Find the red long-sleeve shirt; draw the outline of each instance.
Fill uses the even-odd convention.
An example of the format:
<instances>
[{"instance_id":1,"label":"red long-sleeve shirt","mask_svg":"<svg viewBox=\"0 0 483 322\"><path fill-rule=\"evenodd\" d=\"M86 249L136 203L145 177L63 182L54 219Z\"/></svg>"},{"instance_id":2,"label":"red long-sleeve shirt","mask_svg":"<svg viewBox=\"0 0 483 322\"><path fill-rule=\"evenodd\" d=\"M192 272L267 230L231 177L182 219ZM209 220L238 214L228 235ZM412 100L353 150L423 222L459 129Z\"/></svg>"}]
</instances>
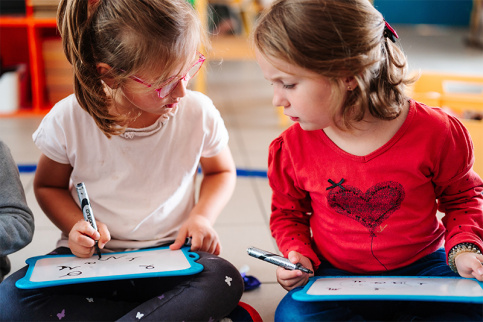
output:
<instances>
[{"instance_id":1,"label":"red long-sleeve shirt","mask_svg":"<svg viewBox=\"0 0 483 322\"><path fill-rule=\"evenodd\" d=\"M455 245L464 242L472 242L483 251L483 181L472 169L474 160L472 143L468 132L458 120L438 108L431 108L411 100L409 112L406 120L392 139L379 149L365 156L354 156L338 148L321 130L304 132L298 124L293 125L272 142L270 147L268 176L273 192L270 228L282 253L287 256L289 251L295 250L310 258L316 267L324 259L341 269L357 273L374 273L403 267L433 252L444 245L447 252ZM436 218L437 209L445 213L442 222Z\"/></svg>"}]
</instances>

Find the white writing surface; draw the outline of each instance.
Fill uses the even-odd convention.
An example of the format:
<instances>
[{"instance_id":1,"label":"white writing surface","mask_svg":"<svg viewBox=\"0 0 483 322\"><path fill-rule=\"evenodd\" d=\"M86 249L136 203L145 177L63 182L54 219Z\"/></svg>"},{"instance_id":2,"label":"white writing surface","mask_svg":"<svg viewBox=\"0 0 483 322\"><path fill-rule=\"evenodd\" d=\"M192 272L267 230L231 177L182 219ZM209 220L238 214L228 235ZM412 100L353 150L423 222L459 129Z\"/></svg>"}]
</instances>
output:
<instances>
[{"instance_id":1,"label":"white writing surface","mask_svg":"<svg viewBox=\"0 0 483 322\"><path fill-rule=\"evenodd\" d=\"M446 278L442 277L371 277L327 277L317 278L313 280L301 291L294 293L294 299L303 301L334 300L386 299L390 300L394 299L415 300L453 301L476 302L483 302L483 291L482 284L475 279L457 278L450 277Z\"/></svg>"},{"instance_id":2,"label":"white writing surface","mask_svg":"<svg viewBox=\"0 0 483 322\"><path fill-rule=\"evenodd\" d=\"M198 258L196 254L187 252L183 250L171 250L165 247L155 249L115 253L104 253L100 259L95 255L89 258L81 258L71 255L54 255L35 257L28 260L29 269L24 279L16 283L19 288L27 288L42 287L102 280L170 275L185 275L197 273L204 268L193 260Z\"/></svg>"}]
</instances>

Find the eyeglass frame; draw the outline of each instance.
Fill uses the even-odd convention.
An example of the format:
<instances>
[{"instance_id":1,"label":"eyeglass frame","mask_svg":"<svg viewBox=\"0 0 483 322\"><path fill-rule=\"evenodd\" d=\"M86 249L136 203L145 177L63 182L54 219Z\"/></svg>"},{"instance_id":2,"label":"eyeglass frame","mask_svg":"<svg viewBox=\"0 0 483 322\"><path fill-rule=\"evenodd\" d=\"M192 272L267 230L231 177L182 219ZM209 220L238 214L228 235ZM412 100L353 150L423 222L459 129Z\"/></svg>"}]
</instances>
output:
<instances>
[{"instance_id":1,"label":"eyeglass frame","mask_svg":"<svg viewBox=\"0 0 483 322\"><path fill-rule=\"evenodd\" d=\"M193 64L183 76L176 80L176 83L170 91L163 96L161 96L161 93L162 89L172 82L175 82L172 80L176 79L177 76L173 76L168 78L163 84L162 86L154 90L157 92L157 96L161 99L163 99L170 95L177 87L178 86L180 81L185 79L191 69L196 65L201 62L200 66L190 79L191 79L198 73L206 59L206 57L201 53L197 51L198 56L198 60ZM142 79L134 75L128 77L133 80L150 88L153 87L153 84L149 83ZM124 72L126 71L121 69L119 69Z\"/></svg>"}]
</instances>

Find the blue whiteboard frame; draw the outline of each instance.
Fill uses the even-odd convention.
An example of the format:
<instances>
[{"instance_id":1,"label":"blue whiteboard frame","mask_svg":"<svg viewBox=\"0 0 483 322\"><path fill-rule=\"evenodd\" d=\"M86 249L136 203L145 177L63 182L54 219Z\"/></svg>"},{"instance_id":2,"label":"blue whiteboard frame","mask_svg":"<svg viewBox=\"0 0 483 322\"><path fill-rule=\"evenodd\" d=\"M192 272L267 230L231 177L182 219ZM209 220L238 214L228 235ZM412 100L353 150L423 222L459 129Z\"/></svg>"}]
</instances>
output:
<instances>
[{"instance_id":1,"label":"blue whiteboard frame","mask_svg":"<svg viewBox=\"0 0 483 322\"><path fill-rule=\"evenodd\" d=\"M26 260L26 262L29 266L25 276L16 282L16 287L22 289L32 289L57 286L82 283L86 283L103 281L129 279L156 277L169 276L176 276L193 275L199 273L204 269L203 265L196 262L199 258L198 254L189 251L190 247L182 247L181 250L185 256L190 266L189 268L178 270L151 272L147 272L131 274L101 276L81 278L77 277L69 279L41 281L31 281L32 274L36 267L37 262L43 259L67 257L74 258L77 256L73 255L48 255L32 257ZM150 248L145 249L130 251L110 253L104 253L103 256L108 256L132 254L146 252L152 252L158 250L168 249L170 246L164 246L160 247ZM92 256L97 257L97 255Z\"/></svg>"},{"instance_id":2,"label":"blue whiteboard frame","mask_svg":"<svg viewBox=\"0 0 483 322\"><path fill-rule=\"evenodd\" d=\"M396 300L419 301L461 302L476 303L483 303L483 295L467 296L455 295L448 291L448 294L434 295L422 295L417 293L416 289L414 293L394 294L379 294L375 293L369 294L357 294L346 291L342 294L306 294L317 280L324 279L338 279L350 281L362 279L393 279L398 280L405 279L409 280L420 279L438 279L442 281L452 281L455 279L472 281L482 289L481 293L479 289L477 292L483 294L483 283L473 279L469 279L461 277L418 276L317 276L309 278L309 282L299 291L292 293L292 299L299 301L307 301L311 302L318 301L338 301L361 300Z\"/></svg>"}]
</instances>

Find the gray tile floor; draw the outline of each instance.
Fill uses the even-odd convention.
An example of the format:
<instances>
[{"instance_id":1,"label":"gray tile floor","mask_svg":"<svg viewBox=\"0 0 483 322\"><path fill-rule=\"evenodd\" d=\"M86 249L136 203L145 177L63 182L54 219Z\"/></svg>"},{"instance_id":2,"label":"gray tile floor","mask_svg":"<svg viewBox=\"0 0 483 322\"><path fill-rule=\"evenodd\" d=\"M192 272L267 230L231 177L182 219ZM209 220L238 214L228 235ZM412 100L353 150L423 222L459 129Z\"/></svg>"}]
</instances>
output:
<instances>
[{"instance_id":1,"label":"gray tile floor","mask_svg":"<svg viewBox=\"0 0 483 322\"><path fill-rule=\"evenodd\" d=\"M208 69L207 94L212 98L222 114L231 135L230 146L239 169L266 171L267 166L268 144L287 127L288 122L281 122L276 110L271 104L271 87L263 78L255 62L251 61L225 61L223 62L211 62ZM239 269L246 265L250 268L248 274L257 277L262 283L259 288L245 293L241 299L251 305L259 312L264 321L273 321L274 312L278 302L286 293L276 282L274 266L249 257L246 252L247 247L254 246L274 252L278 251L269 231L270 201L271 192L266 178L250 176L239 176L233 197L215 224L223 245L222 256L229 260ZM408 57L411 70L427 70L478 75L483 76L483 51L465 47L463 39L467 34L467 30L424 26L413 27L407 26L395 26ZM20 269L28 257L44 254L54 248L59 232L45 216L37 204L32 189L33 173L22 173L21 177L29 204L35 214L36 228L33 242L22 250L9 256L14 270ZM31 135L40 122L40 118L18 118L0 117L0 139L8 144L17 163L21 164L36 164L39 154L31 139Z\"/></svg>"}]
</instances>

